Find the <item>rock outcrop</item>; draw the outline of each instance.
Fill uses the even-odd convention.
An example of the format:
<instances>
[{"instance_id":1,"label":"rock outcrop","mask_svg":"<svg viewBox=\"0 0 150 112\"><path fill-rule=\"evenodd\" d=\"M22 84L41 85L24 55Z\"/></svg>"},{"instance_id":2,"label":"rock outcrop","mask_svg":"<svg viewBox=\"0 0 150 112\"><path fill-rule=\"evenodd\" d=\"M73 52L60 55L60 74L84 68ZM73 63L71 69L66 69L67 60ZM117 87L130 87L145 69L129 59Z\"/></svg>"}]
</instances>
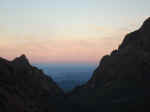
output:
<instances>
[{"instance_id":1,"label":"rock outcrop","mask_svg":"<svg viewBox=\"0 0 150 112\"><path fill-rule=\"evenodd\" d=\"M150 69L149 71L150 65L150 18L148 18L143 24L141 28L138 30L134 32L127 34L122 43L117 50L113 51L110 55L107 55L102 58L100 62L100 64L95 71L92 78L91 79L88 83L87 85L94 87L101 85L97 83L103 83L105 87L106 86L107 86L114 80L125 80L144 81L148 79L149 81L150 77Z\"/></svg>"},{"instance_id":2,"label":"rock outcrop","mask_svg":"<svg viewBox=\"0 0 150 112\"><path fill-rule=\"evenodd\" d=\"M54 110L56 110L60 103L64 97L64 93L63 92L51 78L47 76L40 70L35 67L31 66L24 54L22 56L17 58L12 61L11 62L4 59L0 58L0 112L46 112Z\"/></svg>"},{"instance_id":3,"label":"rock outcrop","mask_svg":"<svg viewBox=\"0 0 150 112\"><path fill-rule=\"evenodd\" d=\"M68 98L73 103L71 104L78 105L81 109L81 111L91 111L108 112L112 111L119 112L126 112L130 111L133 112L138 111L139 112L144 111L144 109L148 108L150 98L150 18L148 18L143 24L141 28L133 32L126 35L122 43L117 50L112 51L109 55L104 56L101 60L99 65L95 71L94 72L92 77L87 83L82 86L76 88L70 93L68 93Z\"/></svg>"}]
</instances>

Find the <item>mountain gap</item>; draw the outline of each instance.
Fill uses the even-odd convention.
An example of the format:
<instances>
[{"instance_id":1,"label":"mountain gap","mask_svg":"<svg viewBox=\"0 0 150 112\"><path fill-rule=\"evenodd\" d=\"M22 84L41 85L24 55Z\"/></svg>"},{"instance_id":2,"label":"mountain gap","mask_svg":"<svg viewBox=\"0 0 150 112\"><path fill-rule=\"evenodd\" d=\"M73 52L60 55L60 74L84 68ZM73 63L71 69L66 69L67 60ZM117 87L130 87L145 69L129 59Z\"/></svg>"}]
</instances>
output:
<instances>
[{"instance_id":1,"label":"mountain gap","mask_svg":"<svg viewBox=\"0 0 150 112\"><path fill-rule=\"evenodd\" d=\"M20 56L12 61L7 61L6 59L0 58L0 105L0 109L4 112L61 112L59 111L68 112L143 112L146 108L149 112L150 90L150 18L148 18L143 24L141 28L137 30L126 35L122 43L118 48L102 58L98 67L94 71L91 78L85 83L79 86L75 87L72 91L65 93L52 78L45 75L43 71L31 65L25 55Z\"/></svg>"}]
</instances>

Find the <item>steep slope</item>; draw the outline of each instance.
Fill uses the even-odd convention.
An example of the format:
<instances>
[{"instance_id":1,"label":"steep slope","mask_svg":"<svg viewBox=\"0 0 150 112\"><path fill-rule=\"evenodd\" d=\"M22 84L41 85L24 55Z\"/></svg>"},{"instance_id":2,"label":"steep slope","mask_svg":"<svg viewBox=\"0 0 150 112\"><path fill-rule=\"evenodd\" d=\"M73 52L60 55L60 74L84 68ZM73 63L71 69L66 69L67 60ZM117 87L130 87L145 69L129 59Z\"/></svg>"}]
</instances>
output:
<instances>
[{"instance_id":1,"label":"steep slope","mask_svg":"<svg viewBox=\"0 0 150 112\"><path fill-rule=\"evenodd\" d=\"M41 112L56 111L56 109L60 106L59 103L60 105L63 99L64 101L64 94L63 92L50 77L48 77L40 70L35 67L31 66L27 59L23 54L22 56L17 58L11 62L4 59L0 58L0 112Z\"/></svg>"},{"instance_id":2,"label":"steep slope","mask_svg":"<svg viewBox=\"0 0 150 112\"><path fill-rule=\"evenodd\" d=\"M98 86L101 81L99 80L102 80L102 84L103 82L105 86L113 80L130 80L139 81L141 80L145 82L145 80L150 79L150 69L149 71L150 65L149 66L150 62L150 18L148 18L143 24L141 28L138 30L134 32L127 34L122 43L117 50L114 51L109 55L104 56L101 61L100 64L95 71L93 76L87 85L91 85L94 87Z\"/></svg>"},{"instance_id":3,"label":"steep slope","mask_svg":"<svg viewBox=\"0 0 150 112\"><path fill-rule=\"evenodd\" d=\"M84 85L80 87L75 88L71 93L68 93L68 98L72 104L73 104L77 106L77 104L80 109L80 111L93 111L107 112L114 111L125 112L129 111L133 112L134 111L138 111L140 112L150 104L149 102L150 98L149 99L150 93L150 18L148 18L143 24L141 28L138 30L134 32L127 34L122 43L117 50L114 51L109 55L104 56L101 60L99 65L96 70L95 70L91 79Z\"/></svg>"}]
</instances>

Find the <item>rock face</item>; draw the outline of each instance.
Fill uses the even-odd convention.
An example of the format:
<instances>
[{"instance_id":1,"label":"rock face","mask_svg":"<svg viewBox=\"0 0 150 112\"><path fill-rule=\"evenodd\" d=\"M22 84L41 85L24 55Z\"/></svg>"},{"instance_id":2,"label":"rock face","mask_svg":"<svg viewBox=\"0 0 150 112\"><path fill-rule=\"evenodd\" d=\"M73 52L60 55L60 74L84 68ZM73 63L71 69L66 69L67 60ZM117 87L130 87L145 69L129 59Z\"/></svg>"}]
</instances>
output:
<instances>
[{"instance_id":1,"label":"rock face","mask_svg":"<svg viewBox=\"0 0 150 112\"><path fill-rule=\"evenodd\" d=\"M77 105L79 105L81 111L91 111L108 112L112 111L119 112L126 112L130 111L133 112L138 111L140 112L147 108L147 105L149 105L150 88L150 18L148 18L143 24L141 28L138 30L134 32L127 34L124 39L122 43L117 50L112 51L109 55L104 56L101 60L99 65L96 70L95 70L91 79L84 85L80 87L75 88L71 93L68 93L68 98L72 104Z\"/></svg>"},{"instance_id":2,"label":"rock face","mask_svg":"<svg viewBox=\"0 0 150 112\"><path fill-rule=\"evenodd\" d=\"M23 54L22 56L15 59L11 62L4 59L0 58L0 112L47 112L51 110L56 110L56 103L58 107L59 105L59 101L60 103L64 96L63 92L51 78L47 76L40 70L30 65L27 59Z\"/></svg>"},{"instance_id":3,"label":"rock face","mask_svg":"<svg viewBox=\"0 0 150 112\"><path fill-rule=\"evenodd\" d=\"M144 81L148 79L149 81L150 77L150 69L149 71L150 65L150 18L148 18L143 24L141 28L138 30L134 32L127 34L122 43L117 50L114 51L109 55L104 56L101 61L100 64L95 71L92 78L91 79L88 83L87 85L92 85L92 87L100 86L101 84L98 83L103 83L105 87L106 86L112 82L110 81L117 80L125 80Z\"/></svg>"}]
</instances>

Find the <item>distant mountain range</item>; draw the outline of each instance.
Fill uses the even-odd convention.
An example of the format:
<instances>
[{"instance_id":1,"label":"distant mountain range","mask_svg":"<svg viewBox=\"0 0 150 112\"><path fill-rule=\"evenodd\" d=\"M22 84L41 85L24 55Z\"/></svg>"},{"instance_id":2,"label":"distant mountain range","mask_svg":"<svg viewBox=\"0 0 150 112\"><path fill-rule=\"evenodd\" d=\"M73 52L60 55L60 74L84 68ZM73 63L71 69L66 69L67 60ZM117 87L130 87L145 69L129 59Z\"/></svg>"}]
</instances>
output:
<instances>
[{"instance_id":1,"label":"distant mountain range","mask_svg":"<svg viewBox=\"0 0 150 112\"><path fill-rule=\"evenodd\" d=\"M0 112L146 112L150 111L149 107L150 103L150 40L150 18L148 18L143 24L141 28L137 30L126 35L122 43L118 48L102 58L99 65L95 70L91 78L85 83L81 85L76 87L71 91L66 93L49 77L44 74L43 71L33 66L31 66L25 55L17 58L12 61L8 61L0 57Z\"/></svg>"}]
</instances>

